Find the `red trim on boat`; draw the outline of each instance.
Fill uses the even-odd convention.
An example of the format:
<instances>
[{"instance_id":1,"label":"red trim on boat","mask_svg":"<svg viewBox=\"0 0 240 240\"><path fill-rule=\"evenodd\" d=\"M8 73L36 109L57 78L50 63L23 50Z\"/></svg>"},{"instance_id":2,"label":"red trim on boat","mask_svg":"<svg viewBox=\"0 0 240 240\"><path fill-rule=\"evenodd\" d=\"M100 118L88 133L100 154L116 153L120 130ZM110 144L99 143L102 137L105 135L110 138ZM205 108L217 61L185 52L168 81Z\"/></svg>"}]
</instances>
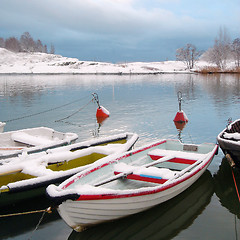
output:
<instances>
[{"instance_id":1,"label":"red trim on boat","mask_svg":"<svg viewBox=\"0 0 240 240\"><path fill-rule=\"evenodd\" d=\"M147 176L143 176L134 174L130 174L125 177L126 178L132 180L144 181L149 182L161 184L165 183L168 179L157 178L156 176L156 178ZM119 174L121 172L114 172L115 175Z\"/></svg>"},{"instance_id":2,"label":"red trim on boat","mask_svg":"<svg viewBox=\"0 0 240 240\"><path fill-rule=\"evenodd\" d=\"M171 159L165 162L168 162L179 163L184 164L192 164L196 162L196 160L189 159L179 158L176 157L176 158ZM150 156L152 160L157 160L165 156L154 155L150 154L152 155L148 155Z\"/></svg>"},{"instance_id":3,"label":"red trim on boat","mask_svg":"<svg viewBox=\"0 0 240 240\"><path fill-rule=\"evenodd\" d=\"M62 185L62 189L65 189L75 182L79 179L101 168L113 163L122 159L146 150L159 145L165 143L166 143L167 140L162 140L162 141L152 144L143 148L130 151L126 154L124 154L121 156L113 160L112 159L106 163L103 164L95 168L91 169L90 170L82 173L78 175L73 179L67 183L63 186Z\"/></svg>"},{"instance_id":4,"label":"red trim on boat","mask_svg":"<svg viewBox=\"0 0 240 240\"><path fill-rule=\"evenodd\" d=\"M75 201L90 200L109 199L122 198L135 197L147 195L156 193L164 191L173 187L189 179L195 175L208 165L211 161L217 151L218 147L217 144L213 153L209 159L199 168L198 168L189 175L186 177L180 180L176 181L171 184L165 186L161 186L152 190L149 190L135 193L127 194L107 194L89 195L82 195Z\"/></svg>"}]
</instances>

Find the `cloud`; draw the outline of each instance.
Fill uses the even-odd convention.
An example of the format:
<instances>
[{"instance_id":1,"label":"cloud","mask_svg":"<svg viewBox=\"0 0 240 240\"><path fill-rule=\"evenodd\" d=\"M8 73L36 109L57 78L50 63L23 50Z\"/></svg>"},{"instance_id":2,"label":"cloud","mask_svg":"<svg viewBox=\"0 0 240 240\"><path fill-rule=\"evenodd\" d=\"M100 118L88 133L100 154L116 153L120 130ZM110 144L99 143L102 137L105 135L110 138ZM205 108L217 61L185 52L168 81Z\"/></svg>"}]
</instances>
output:
<instances>
[{"instance_id":1,"label":"cloud","mask_svg":"<svg viewBox=\"0 0 240 240\"><path fill-rule=\"evenodd\" d=\"M194 41L193 44L200 43L210 44L213 40L220 26L226 21L232 29L238 29L239 23L239 18L235 23L232 18L230 23L227 17L221 15L218 19L216 13L222 13L218 3L218 12L211 2L195 3L189 0L67 0L53 0L49 1L45 0L1 0L0 16L2 20L0 23L0 28L5 35L18 32L20 37L23 32L28 31L35 38L39 38L48 43L53 42L55 46L61 46L62 50L68 44L76 45L82 43L90 54L92 48L96 52L104 52L108 48L110 53L112 49L118 49L123 52L131 51L134 56L134 50L143 51L143 55L148 49L150 53L159 48L159 41L166 48L169 42L169 48L180 47L180 44L185 44ZM215 5L217 0L213 0Z\"/></svg>"},{"instance_id":2,"label":"cloud","mask_svg":"<svg viewBox=\"0 0 240 240\"><path fill-rule=\"evenodd\" d=\"M181 17L177 16L171 11L159 8L148 9L144 8L135 8L136 1L132 0L86 0L82 1L76 0L61 1L57 0L46 1L38 1L34 0L30 1L16 1L10 0L10 2L14 2L14 4L8 4L14 9L5 9L5 13L7 12L11 12L12 16L8 16L9 21L13 20L15 23L25 27L30 26L34 26L43 30L43 28L50 29L51 32L57 31L61 31L64 29L81 34L108 35L111 36L126 36L133 38L141 38L145 35L150 34L157 35L166 34L175 35L187 26L193 30L196 20L190 17L183 16ZM5 8L2 8L1 12L3 12Z\"/></svg>"}]
</instances>

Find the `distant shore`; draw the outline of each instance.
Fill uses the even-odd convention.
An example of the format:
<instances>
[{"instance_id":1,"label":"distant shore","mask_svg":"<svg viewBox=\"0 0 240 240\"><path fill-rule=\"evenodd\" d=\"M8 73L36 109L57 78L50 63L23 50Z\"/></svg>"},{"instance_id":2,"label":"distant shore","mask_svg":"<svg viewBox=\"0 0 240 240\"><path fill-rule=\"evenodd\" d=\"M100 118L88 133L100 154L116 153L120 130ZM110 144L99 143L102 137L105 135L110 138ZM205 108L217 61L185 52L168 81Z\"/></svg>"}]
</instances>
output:
<instances>
[{"instance_id":1,"label":"distant shore","mask_svg":"<svg viewBox=\"0 0 240 240\"><path fill-rule=\"evenodd\" d=\"M11 52L3 48L0 48L0 75L30 75L34 74L43 75L82 75L145 75L152 74L150 75L165 74L187 74L210 73L240 73L240 68L236 72L230 69L234 69L234 64L230 62L229 68L224 72L220 71L215 67L204 61L197 61L194 69L188 70L184 63L180 61L147 62L139 62L119 63L113 64L113 63L89 61L81 61L75 58L69 58L57 55L42 53L17 53Z\"/></svg>"}]
</instances>

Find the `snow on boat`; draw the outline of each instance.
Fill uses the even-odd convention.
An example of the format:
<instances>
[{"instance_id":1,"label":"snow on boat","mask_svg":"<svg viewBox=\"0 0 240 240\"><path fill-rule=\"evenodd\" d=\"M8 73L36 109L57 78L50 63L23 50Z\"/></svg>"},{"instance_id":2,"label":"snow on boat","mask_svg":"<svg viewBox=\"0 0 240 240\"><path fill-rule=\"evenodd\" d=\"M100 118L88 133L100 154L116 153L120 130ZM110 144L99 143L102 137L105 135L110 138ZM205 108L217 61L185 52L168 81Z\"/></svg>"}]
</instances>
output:
<instances>
[{"instance_id":1,"label":"snow on boat","mask_svg":"<svg viewBox=\"0 0 240 240\"><path fill-rule=\"evenodd\" d=\"M191 226L196 218L203 213L210 202L210 200L214 192L214 182L211 173L207 170L194 184L185 191L174 198L164 203L158 205L146 211L123 218L120 219L113 222L108 222L104 224L100 224L79 233L73 231L68 238L68 240L78 240L82 239L93 240L111 240L136 239L138 240L155 239L161 240L172 239L178 235L183 230Z\"/></svg>"},{"instance_id":2,"label":"snow on boat","mask_svg":"<svg viewBox=\"0 0 240 240\"><path fill-rule=\"evenodd\" d=\"M182 144L179 140L163 140L128 152L127 153L108 157L108 161L100 162L96 163L89 168L65 181L57 187L53 184L47 187L47 194L57 207L59 213L66 223L76 231L80 231L86 227L103 222L120 218L143 211L156 205L166 201L174 197L182 192L190 186L204 173L216 153L219 147L215 144L204 143L199 145Z\"/></svg>"},{"instance_id":3,"label":"snow on boat","mask_svg":"<svg viewBox=\"0 0 240 240\"><path fill-rule=\"evenodd\" d=\"M240 119L236 120L227 126L223 131L218 134L217 139L218 142L220 147L225 155L230 154L233 159L238 164L240 164Z\"/></svg>"},{"instance_id":4,"label":"snow on boat","mask_svg":"<svg viewBox=\"0 0 240 240\"><path fill-rule=\"evenodd\" d=\"M23 152L23 151L29 153L33 153L46 150L50 148L53 148L69 144L75 142L78 137L78 135L74 133L68 133L70 132L65 133L56 131L50 128L44 127L38 127L36 128L23 129L19 130L0 133L0 161L7 158L14 157Z\"/></svg>"},{"instance_id":5,"label":"snow on boat","mask_svg":"<svg viewBox=\"0 0 240 240\"><path fill-rule=\"evenodd\" d=\"M10 193L18 193L19 198L25 198L28 194L34 196L34 194L45 193L46 187L52 183L60 183L73 175L85 169L99 159L103 159L109 155L116 153L121 153L130 150L138 139L138 135L131 133L123 133L108 137L98 138L83 142L77 143L48 150L43 152L35 153L29 155L24 153L18 157L2 160L0 164L0 202L6 202L7 197L12 198L13 200L17 199Z\"/></svg>"}]
</instances>

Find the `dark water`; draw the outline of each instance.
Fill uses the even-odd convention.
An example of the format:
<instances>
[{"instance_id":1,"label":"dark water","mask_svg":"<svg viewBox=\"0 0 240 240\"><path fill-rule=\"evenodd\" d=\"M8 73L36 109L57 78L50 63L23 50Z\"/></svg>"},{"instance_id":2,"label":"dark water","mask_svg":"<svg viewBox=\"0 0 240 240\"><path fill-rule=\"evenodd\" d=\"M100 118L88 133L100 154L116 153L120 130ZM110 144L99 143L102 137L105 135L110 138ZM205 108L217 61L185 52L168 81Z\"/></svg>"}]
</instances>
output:
<instances>
[{"instance_id":1,"label":"dark water","mask_svg":"<svg viewBox=\"0 0 240 240\"><path fill-rule=\"evenodd\" d=\"M79 136L79 141L90 139L99 136L106 136L126 131L138 133L140 138L135 146L139 146L161 138L179 138L186 143L216 142L216 135L226 126L229 116L234 120L240 118L240 77L236 75L209 75L205 76L177 74L166 74L153 76L50 76L0 76L0 121L7 121L6 131L39 126L48 126L60 131L67 131L76 132ZM56 212L45 215L39 227L34 231L43 213L4 218L0 218L0 239L50 239L54 240L67 239L75 240L80 239L211 239L240 239L240 203L237 196L231 170L225 160L221 150L209 167L207 172L190 188L186 192L171 200L148 211L123 219L91 228L81 233L75 233L63 222ZM13 205L1 207L0 214L40 209L44 209L51 204L42 197ZM188 117L189 122L181 132L176 129L173 120L178 109L177 92L182 91L183 100L182 108ZM110 111L110 116L102 125L98 124L95 117L97 106L95 102L90 102L93 92L98 93L100 104ZM234 171L235 176L238 187L240 188L240 172ZM62 121L56 121L73 114L74 115Z\"/></svg>"}]
</instances>

